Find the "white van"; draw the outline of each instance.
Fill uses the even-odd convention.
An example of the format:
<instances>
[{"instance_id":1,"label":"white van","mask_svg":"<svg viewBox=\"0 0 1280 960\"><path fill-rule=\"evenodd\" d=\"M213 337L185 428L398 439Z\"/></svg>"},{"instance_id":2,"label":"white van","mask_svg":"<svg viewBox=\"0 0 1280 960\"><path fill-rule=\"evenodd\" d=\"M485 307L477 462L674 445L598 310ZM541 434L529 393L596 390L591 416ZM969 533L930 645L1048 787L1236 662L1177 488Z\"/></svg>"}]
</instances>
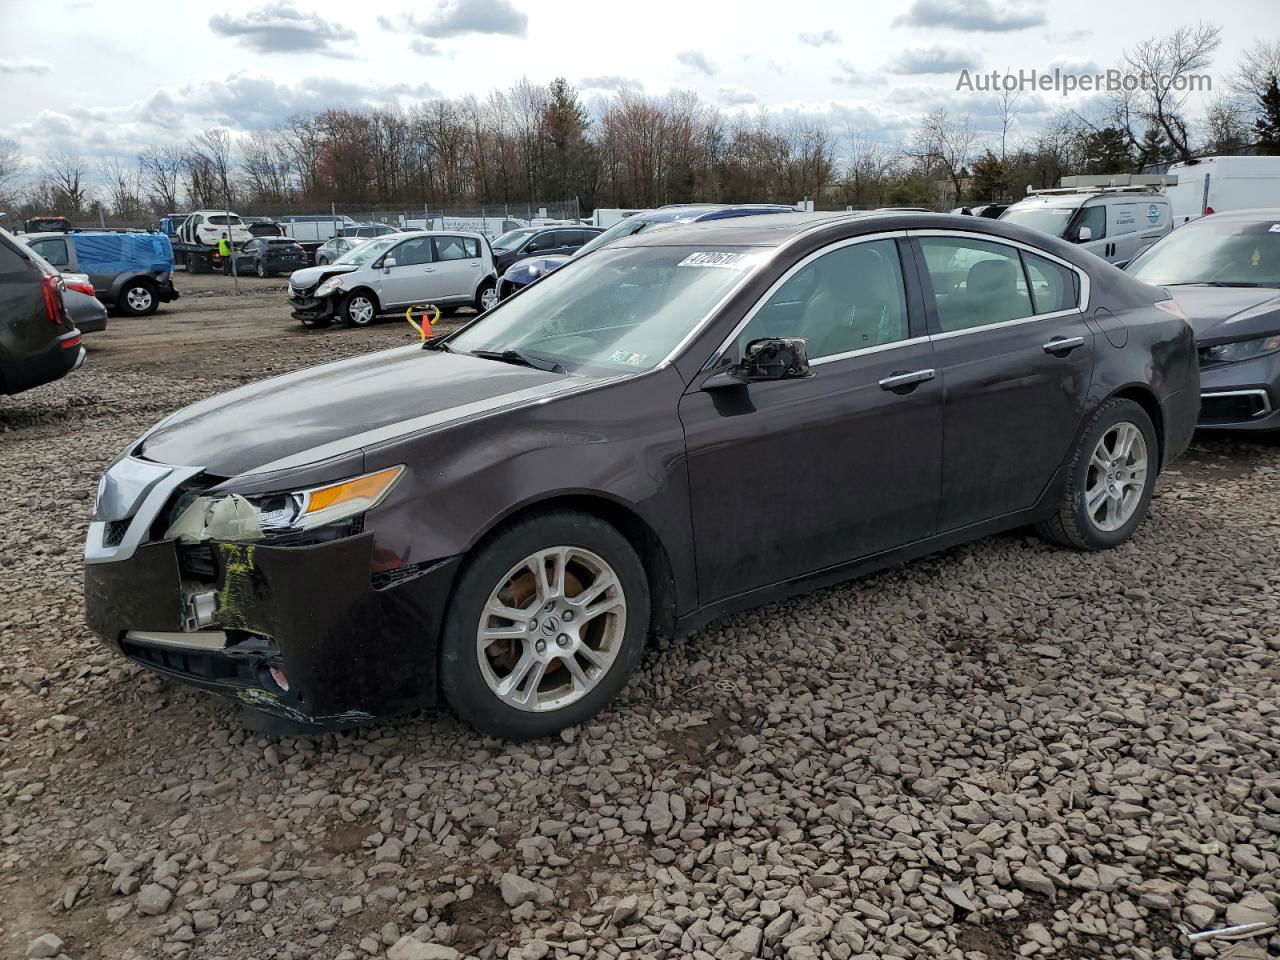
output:
<instances>
[{"instance_id":1,"label":"white van","mask_svg":"<svg viewBox=\"0 0 1280 960\"><path fill-rule=\"evenodd\" d=\"M1177 185L1165 190L1171 201L1174 224L1179 225L1204 215L1244 209L1280 207L1280 156L1214 156L1187 163L1174 163L1168 172L1178 175Z\"/></svg>"},{"instance_id":2,"label":"white van","mask_svg":"<svg viewBox=\"0 0 1280 960\"><path fill-rule=\"evenodd\" d=\"M282 225L287 236L301 243L321 244L351 228L359 226L356 221L345 215L289 215L278 217L276 221Z\"/></svg>"},{"instance_id":3,"label":"white van","mask_svg":"<svg viewBox=\"0 0 1280 960\"><path fill-rule=\"evenodd\" d=\"M1112 263L1123 265L1172 230L1173 223L1170 202L1167 196L1147 187L1118 187L1070 188L1033 191L1027 198L1011 205L999 219L1037 230L1079 245Z\"/></svg>"}]
</instances>

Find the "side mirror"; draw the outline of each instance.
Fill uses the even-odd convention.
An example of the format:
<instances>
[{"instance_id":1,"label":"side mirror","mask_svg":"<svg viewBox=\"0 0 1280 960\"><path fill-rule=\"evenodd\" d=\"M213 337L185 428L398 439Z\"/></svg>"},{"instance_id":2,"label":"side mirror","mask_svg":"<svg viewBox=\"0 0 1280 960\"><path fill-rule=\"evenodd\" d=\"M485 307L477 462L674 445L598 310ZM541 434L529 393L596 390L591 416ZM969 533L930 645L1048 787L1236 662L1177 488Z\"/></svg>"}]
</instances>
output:
<instances>
[{"instance_id":1,"label":"side mirror","mask_svg":"<svg viewBox=\"0 0 1280 960\"><path fill-rule=\"evenodd\" d=\"M395 258L385 258L382 263L382 269L384 273L390 273L388 272L398 264Z\"/></svg>"},{"instance_id":2,"label":"side mirror","mask_svg":"<svg viewBox=\"0 0 1280 960\"><path fill-rule=\"evenodd\" d=\"M1077 231L1077 242L1086 242L1092 239L1092 231L1090 227L1086 226L1080 226Z\"/></svg>"},{"instance_id":3,"label":"side mirror","mask_svg":"<svg viewBox=\"0 0 1280 960\"><path fill-rule=\"evenodd\" d=\"M753 382L807 378L812 376L807 355L806 340L799 338L761 338L749 342L744 349L741 361L727 370L711 377L703 383L703 389L711 390Z\"/></svg>"}]
</instances>

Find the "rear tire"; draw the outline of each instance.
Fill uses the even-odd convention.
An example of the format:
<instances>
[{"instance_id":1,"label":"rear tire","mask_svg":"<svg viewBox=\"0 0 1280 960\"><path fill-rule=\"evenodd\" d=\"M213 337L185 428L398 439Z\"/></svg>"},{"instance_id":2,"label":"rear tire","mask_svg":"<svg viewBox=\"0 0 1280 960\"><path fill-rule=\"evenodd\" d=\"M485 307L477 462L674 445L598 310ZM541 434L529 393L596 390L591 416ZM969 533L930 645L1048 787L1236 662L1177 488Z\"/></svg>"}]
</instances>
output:
<instances>
[{"instance_id":1,"label":"rear tire","mask_svg":"<svg viewBox=\"0 0 1280 960\"><path fill-rule=\"evenodd\" d=\"M1159 447L1155 429L1146 411L1134 401L1117 397L1102 404L1088 423L1070 460L1066 484L1055 513L1035 526L1040 535L1053 542L1076 549L1092 551L1112 548L1128 540L1147 514L1159 467Z\"/></svg>"},{"instance_id":2,"label":"rear tire","mask_svg":"<svg viewBox=\"0 0 1280 960\"><path fill-rule=\"evenodd\" d=\"M356 290L346 295L340 305L339 312L345 324L351 327L368 327L378 315L378 308L377 303L372 294L363 290Z\"/></svg>"},{"instance_id":3,"label":"rear tire","mask_svg":"<svg viewBox=\"0 0 1280 960\"><path fill-rule=\"evenodd\" d=\"M472 305L478 315L483 313L499 303L495 282L491 279L485 281L477 291L474 301Z\"/></svg>"},{"instance_id":4,"label":"rear tire","mask_svg":"<svg viewBox=\"0 0 1280 960\"><path fill-rule=\"evenodd\" d=\"M256 273L259 278L267 278L273 275L270 271L268 271L263 263L260 260L256 265Z\"/></svg>"},{"instance_id":5,"label":"rear tire","mask_svg":"<svg viewBox=\"0 0 1280 960\"><path fill-rule=\"evenodd\" d=\"M202 274L206 272L204 257L191 253L187 253L185 259L186 266L189 274Z\"/></svg>"},{"instance_id":6,"label":"rear tire","mask_svg":"<svg viewBox=\"0 0 1280 960\"><path fill-rule=\"evenodd\" d=\"M617 529L596 517L571 511L554 511L530 516L513 524L480 548L463 566L447 612L440 653L440 684L447 701L462 719L483 733L514 741L543 737L591 719L617 695L642 658L650 620L649 588L643 564L633 547ZM507 618L493 610L509 610L518 616ZM482 632L496 635L485 643Z\"/></svg>"},{"instance_id":7,"label":"rear tire","mask_svg":"<svg viewBox=\"0 0 1280 960\"><path fill-rule=\"evenodd\" d=\"M153 314L157 311L159 303L158 288L151 280L130 280L121 290L117 303L118 308L128 316L148 316Z\"/></svg>"}]
</instances>

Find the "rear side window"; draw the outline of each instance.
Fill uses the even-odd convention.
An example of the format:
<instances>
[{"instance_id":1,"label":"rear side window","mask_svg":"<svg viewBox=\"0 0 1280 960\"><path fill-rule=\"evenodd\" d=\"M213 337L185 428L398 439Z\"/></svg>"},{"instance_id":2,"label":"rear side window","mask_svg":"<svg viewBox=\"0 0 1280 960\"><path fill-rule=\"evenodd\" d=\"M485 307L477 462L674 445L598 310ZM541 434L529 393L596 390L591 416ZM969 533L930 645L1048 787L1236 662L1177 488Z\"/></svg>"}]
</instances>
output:
<instances>
[{"instance_id":1,"label":"rear side window","mask_svg":"<svg viewBox=\"0 0 1280 960\"><path fill-rule=\"evenodd\" d=\"M436 254L436 260L441 261L447 261L467 259L479 256L478 243L474 238L452 237L438 237L434 239Z\"/></svg>"},{"instance_id":2,"label":"rear side window","mask_svg":"<svg viewBox=\"0 0 1280 960\"><path fill-rule=\"evenodd\" d=\"M1048 259L1024 251L1022 255L1030 285L1034 310L1037 315L1079 308L1079 278L1075 271Z\"/></svg>"},{"instance_id":3,"label":"rear side window","mask_svg":"<svg viewBox=\"0 0 1280 960\"><path fill-rule=\"evenodd\" d=\"M30 271L30 261L20 252L12 247L8 241L0 238L0 274L26 273Z\"/></svg>"},{"instance_id":4,"label":"rear side window","mask_svg":"<svg viewBox=\"0 0 1280 960\"><path fill-rule=\"evenodd\" d=\"M51 238L32 242L31 248L53 266L61 268L68 265L69 260L66 241L60 238Z\"/></svg>"},{"instance_id":5,"label":"rear side window","mask_svg":"<svg viewBox=\"0 0 1280 960\"><path fill-rule=\"evenodd\" d=\"M938 324L944 334L1033 316L1033 308L1018 250L1003 244L965 238L923 237L920 241L935 301Z\"/></svg>"}]
</instances>

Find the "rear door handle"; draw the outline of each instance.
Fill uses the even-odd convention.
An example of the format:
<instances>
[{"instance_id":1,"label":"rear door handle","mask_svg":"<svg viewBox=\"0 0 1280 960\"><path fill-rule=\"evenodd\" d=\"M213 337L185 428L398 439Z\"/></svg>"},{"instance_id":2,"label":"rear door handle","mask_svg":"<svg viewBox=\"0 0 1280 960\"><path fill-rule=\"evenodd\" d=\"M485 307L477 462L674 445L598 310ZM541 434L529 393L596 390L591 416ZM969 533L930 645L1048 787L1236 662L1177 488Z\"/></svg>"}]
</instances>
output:
<instances>
[{"instance_id":1,"label":"rear door handle","mask_svg":"<svg viewBox=\"0 0 1280 960\"><path fill-rule=\"evenodd\" d=\"M921 383L935 379L935 369L925 369L909 372L896 372L878 382L882 389L890 391L904 390L908 391Z\"/></svg>"},{"instance_id":2,"label":"rear door handle","mask_svg":"<svg viewBox=\"0 0 1280 960\"><path fill-rule=\"evenodd\" d=\"M1043 347L1044 352L1050 354L1064 354L1084 345L1086 339L1082 336L1077 336L1066 338L1055 338L1044 344Z\"/></svg>"}]
</instances>

